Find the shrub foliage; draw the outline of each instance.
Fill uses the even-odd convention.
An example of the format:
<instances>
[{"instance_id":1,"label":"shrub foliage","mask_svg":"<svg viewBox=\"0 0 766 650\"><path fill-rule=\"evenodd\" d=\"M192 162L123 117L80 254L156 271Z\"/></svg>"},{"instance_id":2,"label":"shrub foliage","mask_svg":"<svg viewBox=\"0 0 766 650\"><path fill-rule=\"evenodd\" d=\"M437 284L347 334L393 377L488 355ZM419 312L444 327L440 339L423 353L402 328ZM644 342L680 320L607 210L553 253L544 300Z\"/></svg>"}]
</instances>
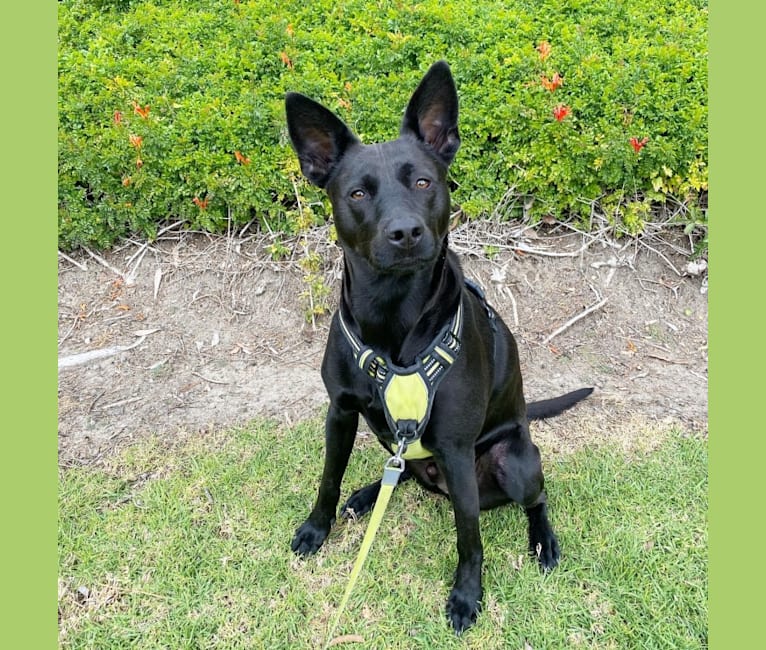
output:
<instances>
[{"instance_id":1,"label":"shrub foliage","mask_svg":"<svg viewBox=\"0 0 766 650\"><path fill-rule=\"evenodd\" d=\"M293 232L330 216L322 195L303 181L286 136L283 101L286 90L302 91L331 107L367 142L394 137L408 97L429 65L442 57L451 64L460 95L462 147L453 166L454 200L470 218L490 215L506 196L501 216L576 218L586 224L594 208L609 216L618 230L639 233L652 207L671 199L683 205L684 219L701 222L700 197L707 191L707 0L616 2L609 0L519 0L515 3L426 0L417 3L320 0L309 2L254 0L63 0L59 4L59 239L63 249L84 245L108 247L119 237L134 233L152 238L163 221L180 219L190 228L216 231L255 220L264 229Z\"/></svg>"}]
</instances>

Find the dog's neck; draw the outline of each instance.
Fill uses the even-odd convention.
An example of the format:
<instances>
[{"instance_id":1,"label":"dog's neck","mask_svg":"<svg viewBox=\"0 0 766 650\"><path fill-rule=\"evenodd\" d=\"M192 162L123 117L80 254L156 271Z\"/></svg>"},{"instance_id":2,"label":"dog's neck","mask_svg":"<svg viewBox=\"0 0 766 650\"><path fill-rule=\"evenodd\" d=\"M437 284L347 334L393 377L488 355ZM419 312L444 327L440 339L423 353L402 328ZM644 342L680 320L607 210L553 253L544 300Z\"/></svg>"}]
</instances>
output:
<instances>
[{"instance_id":1,"label":"dog's neck","mask_svg":"<svg viewBox=\"0 0 766 650\"><path fill-rule=\"evenodd\" d=\"M430 343L434 335L454 314L463 284L463 278L459 263L452 253L448 252L446 238L440 255L430 267L409 274L383 274L371 268L367 262L352 252L345 251L343 282L341 300L345 317L351 317L354 328L363 343L387 355L397 364L407 366L414 362L415 357Z\"/></svg>"}]
</instances>

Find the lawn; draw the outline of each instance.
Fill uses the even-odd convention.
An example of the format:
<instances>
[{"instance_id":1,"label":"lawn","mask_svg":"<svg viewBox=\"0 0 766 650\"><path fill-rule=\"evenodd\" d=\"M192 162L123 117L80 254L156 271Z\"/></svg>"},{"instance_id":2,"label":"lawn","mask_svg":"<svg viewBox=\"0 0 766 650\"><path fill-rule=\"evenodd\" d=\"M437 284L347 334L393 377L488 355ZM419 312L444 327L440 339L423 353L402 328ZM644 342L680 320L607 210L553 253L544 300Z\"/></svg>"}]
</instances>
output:
<instances>
[{"instance_id":1,"label":"lawn","mask_svg":"<svg viewBox=\"0 0 766 650\"><path fill-rule=\"evenodd\" d=\"M289 429L265 421L169 445L158 438L136 444L97 468L74 468L61 471L59 494L59 639L61 648L320 648L343 589L368 519L337 525L319 555L301 562L288 549L293 531L310 510L321 468L323 437L320 420L309 420ZM484 610L476 626L459 638L448 628L443 610L456 560L454 525L449 502L407 482L393 497L386 518L338 630L347 648L528 648L707 648L707 439L668 430L649 452L603 446L556 457L544 450L552 521L562 543L562 563L546 576L526 554L525 517L518 507L483 512L481 522L485 553ZM375 442L360 440L344 482L344 494L379 475L385 458Z\"/></svg>"}]
</instances>

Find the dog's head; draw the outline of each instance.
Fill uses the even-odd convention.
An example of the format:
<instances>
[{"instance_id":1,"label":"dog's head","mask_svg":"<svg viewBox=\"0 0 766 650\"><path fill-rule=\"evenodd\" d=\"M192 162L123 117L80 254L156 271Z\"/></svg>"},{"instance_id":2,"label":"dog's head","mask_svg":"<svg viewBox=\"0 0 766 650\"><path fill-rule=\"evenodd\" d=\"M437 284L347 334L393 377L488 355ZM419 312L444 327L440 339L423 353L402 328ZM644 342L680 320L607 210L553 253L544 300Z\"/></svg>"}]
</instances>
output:
<instances>
[{"instance_id":1,"label":"dog's head","mask_svg":"<svg viewBox=\"0 0 766 650\"><path fill-rule=\"evenodd\" d=\"M448 65L441 60L430 68L414 93L406 110L397 140L364 146L348 127L327 108L298 93L287 93L286 109L289 134L304 174L312 183L326 190L331 200L339 242L348 250L354 251L380 273L407 273L429 266L438 256L448 229L450 201L446 172L460 144L457 125L458 105L456 88Z\"/></svg>"}]
</instances>

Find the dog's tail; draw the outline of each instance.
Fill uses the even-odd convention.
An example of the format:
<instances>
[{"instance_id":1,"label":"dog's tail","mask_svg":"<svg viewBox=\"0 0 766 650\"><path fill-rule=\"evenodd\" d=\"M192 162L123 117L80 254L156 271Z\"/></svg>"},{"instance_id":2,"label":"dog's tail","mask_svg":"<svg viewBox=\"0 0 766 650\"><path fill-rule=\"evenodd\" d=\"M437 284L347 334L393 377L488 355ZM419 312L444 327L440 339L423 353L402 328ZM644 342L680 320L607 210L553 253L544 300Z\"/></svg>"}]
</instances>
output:
<instances>
[{"instance_id":1,"label":"dog's tail","mask_svg":"<svg viewBox=\"0 0 766 650\"><path fill-rule=\"evenodd\" d=\"M571 407L591 394L595 390L591 387L583 388L570 392L558 397L534 402L527 404L527 416L529 420L542 419L556 416Z\"/></svg>"}]
</instances>

